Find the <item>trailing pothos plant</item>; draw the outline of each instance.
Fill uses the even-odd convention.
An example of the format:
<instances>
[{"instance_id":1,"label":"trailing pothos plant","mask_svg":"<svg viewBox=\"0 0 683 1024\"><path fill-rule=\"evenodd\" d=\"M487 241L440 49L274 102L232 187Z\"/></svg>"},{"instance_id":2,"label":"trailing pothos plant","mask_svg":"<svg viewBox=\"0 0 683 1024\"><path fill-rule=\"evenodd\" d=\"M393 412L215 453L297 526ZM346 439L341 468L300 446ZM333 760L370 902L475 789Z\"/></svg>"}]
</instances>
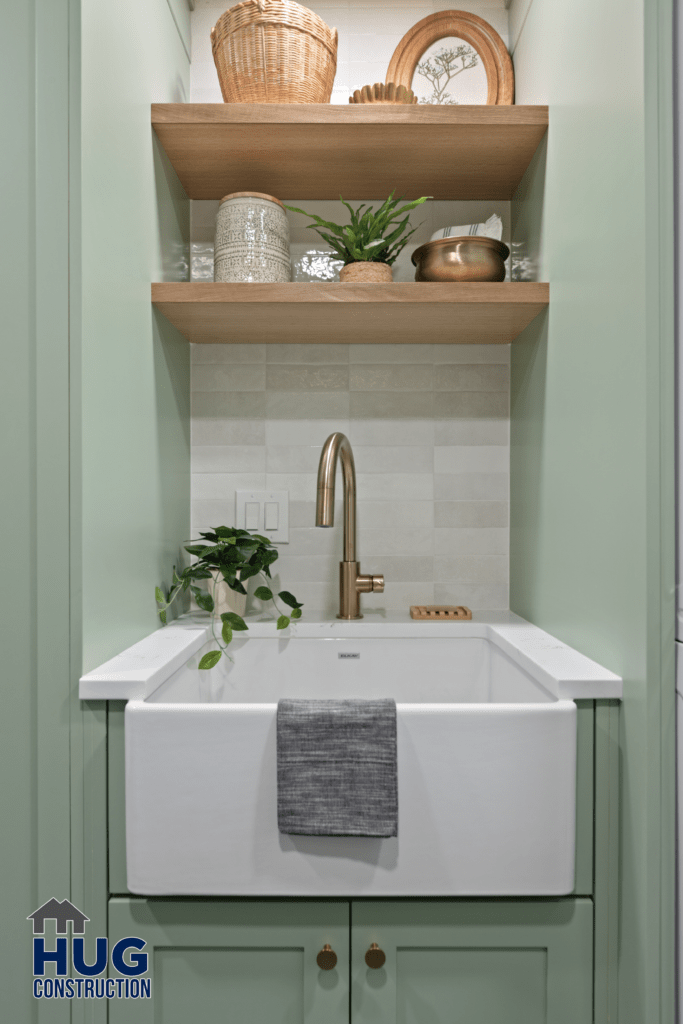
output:
<instances>
[{"instance_id":1,"label":"trailing pothos plant","mask_svg":"<svg viewBox=\"0 0 683 1024\"><path fill-rule=\"evenodd\" d=\"M198 560L178 574L174 565L171 587L166 597L160 587L156 587L155 595L161 621L166 625L168 608L181 593L190 591L201 609L212 614L212 635L219 649L204 654L199 663L199 669L206 670L213 668L220 660L233 638L233 633L249 629L244 619L234 611L220 615L222 625L220 637L215 634L214 597L196 585L198 581L213 579L216 573L235 592L246 596L245 581L261 574L266 582L271 579L270 567L278 558L278 551L266 537L241 529L222 526L200 535L203 541L185 546L185 550ZM271 589L264 584L256 588L254 595L261 601L272 601L279 612L277 630L288 628L291 620L300 618L303 605L288 591L280 591L277 596L287 608L287 614L281 609Z\"/></svg>"},{"instance_id":2,"label":"trailing pothos plant","mask_svg":"<svg viewBox=\"0 0 683 1024\"><path fill-rule=\"evenodd\" d=\"M394 199L394 190L377 211L363 204L355 210L340 195L340 200L351 214L351 223L344 226L323 219L316 215L292 206L285 208L311 218L316 223L310 225L332 248L344 265L366 261L393 264L417 228L405 233L409 222L409 212L432 197L422 197L401 206L404 197Z\"/></svg>"}]
</instances>

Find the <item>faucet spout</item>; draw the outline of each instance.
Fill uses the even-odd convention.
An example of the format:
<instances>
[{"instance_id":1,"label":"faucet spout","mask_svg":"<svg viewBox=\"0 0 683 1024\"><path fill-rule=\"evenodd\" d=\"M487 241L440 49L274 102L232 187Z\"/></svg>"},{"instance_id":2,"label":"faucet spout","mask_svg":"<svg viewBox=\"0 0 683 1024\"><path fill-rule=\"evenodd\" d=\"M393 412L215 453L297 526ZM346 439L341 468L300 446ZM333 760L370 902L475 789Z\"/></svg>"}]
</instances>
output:
<instances>
[{"instance_id":1,"label":"faucet spout","mask_svg":"<svg viewBox=\"0 0 683 1024\"><path fill-rule=\"evenodd\" d=\"M344 534L343 545L343 561L353 563L356 559L356 482L354 458L349 439L341 432L335 432L329 436L323 447L319 464L317 486L316 527L332 527L334 523L335 482L338 458L341 457L343 480L344 508L343 517Z\"/></svg>"},{"instance_id":2,"label":"faucet spout","mask_svg":"<svg viewBox=\"0 0 683 1024\"><path fill-rule=\"evenodd\" d=\"M319 464L317 484L316 527L333 527L334 521L335 483L338 459L341 458L343 480L344 508L343 560L340 564L340 610L337 618L356 619L363 617L360 611L360 594L370 592L384 592L384 576L361 575L359 563L356 559L356 486L355 467L352 449L348 438L341 432L335 432L329 436L323 447Z\"/></svg>"}]
</instances>

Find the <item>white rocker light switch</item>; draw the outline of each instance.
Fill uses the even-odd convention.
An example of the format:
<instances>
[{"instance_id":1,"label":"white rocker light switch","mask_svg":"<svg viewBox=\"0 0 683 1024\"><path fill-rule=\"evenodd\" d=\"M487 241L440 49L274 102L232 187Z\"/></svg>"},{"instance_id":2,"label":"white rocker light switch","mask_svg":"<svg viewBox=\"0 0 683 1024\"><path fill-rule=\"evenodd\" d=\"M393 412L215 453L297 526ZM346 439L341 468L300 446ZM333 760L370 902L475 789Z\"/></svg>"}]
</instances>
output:
<instances>
[{"instance_id":1,"label":"white rocker light switch","mask_svg":"<svg viewBox=\"0 0 683 1024\"><path fill-rule=\"evenodd\" d=\"M262 534L275 543L289 543L288 512L289 495L288 491L269 491L253 492L237 491L236 496L236 515L235 522L237 527Z\"/></svg>"}]
</instances>

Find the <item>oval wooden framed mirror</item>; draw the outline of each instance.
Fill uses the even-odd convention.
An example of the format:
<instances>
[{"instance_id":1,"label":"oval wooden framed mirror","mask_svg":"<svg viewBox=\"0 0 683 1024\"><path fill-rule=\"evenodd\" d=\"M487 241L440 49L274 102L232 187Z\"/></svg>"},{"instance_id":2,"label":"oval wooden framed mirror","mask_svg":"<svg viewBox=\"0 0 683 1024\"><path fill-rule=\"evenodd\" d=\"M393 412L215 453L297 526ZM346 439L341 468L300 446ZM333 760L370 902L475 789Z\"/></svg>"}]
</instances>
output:
<instances>
[{"instance_id":1,"label":"oval wooden framed mirror","mask_svg":"<svg viewBox=\"0 0 683 1024\"><path fill-rule=\"evenodd\" d=\"M414 88L413 81L417 67L427 50L440 40L449 39L464 41L465 45L451 50L461 62L455 73L473 66L477 61L467 63L466 51L472 48L481 60L486 74L487 86L486 104L511 105L514 101L514 73L511 58L501 37L485 20L471 13L462 11L441 11L423 19L412 27L401 40L392 56L386 76L386 84L404 85L406 89ZM458 101L437 99L436 103Z\"/></svg>"}]
</instances>

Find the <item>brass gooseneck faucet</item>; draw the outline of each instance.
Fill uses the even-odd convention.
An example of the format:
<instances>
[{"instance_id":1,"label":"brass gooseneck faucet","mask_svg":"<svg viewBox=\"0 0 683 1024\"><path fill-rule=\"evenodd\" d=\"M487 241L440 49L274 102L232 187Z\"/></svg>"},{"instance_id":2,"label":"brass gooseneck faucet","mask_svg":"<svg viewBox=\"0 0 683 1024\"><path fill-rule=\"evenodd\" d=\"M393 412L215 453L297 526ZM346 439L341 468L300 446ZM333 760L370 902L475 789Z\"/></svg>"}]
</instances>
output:
<instances>
[{"instance_id":1,"label":"brass gooseneck faucet","mask_svg":"<svg viewBox=\"0 0 683 1024\"><path fill-rule=\"evenodd\" d=\"M329 436L323 447L318 470L317 489L316 527L333 527L334 521L335 482L338 457L341 456L343 478L344 510L343 560L340 564L340 610L337 617L343 619L358 619L363 617L360 610L360 594L373 592L380 593L384 591L384 575L364 575L360 573L360 565L356 558L356 483L354 458L349 439L342 432L335 432Z\"/></svg>"}]
</instances>

